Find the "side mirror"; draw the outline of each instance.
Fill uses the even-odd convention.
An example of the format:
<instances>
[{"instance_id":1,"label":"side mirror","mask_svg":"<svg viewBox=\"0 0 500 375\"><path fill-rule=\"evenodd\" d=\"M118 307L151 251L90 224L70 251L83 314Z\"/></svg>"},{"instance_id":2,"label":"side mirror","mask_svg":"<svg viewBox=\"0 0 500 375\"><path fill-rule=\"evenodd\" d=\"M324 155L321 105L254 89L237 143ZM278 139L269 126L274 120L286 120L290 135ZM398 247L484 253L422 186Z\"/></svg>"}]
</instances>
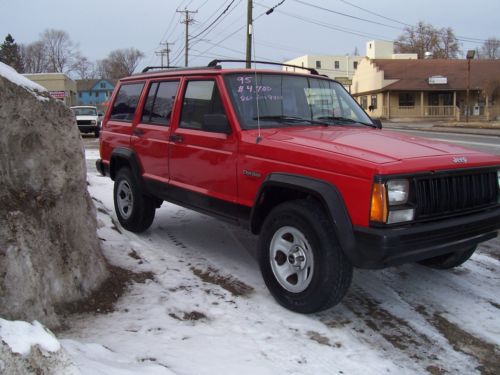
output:
<instances>
[{"instance_id":1,"label":"side mirror","mask_svg":"<svg viewBox=\"0 0 500 375\"><path fill-rule=\"evenodd\" d=\"M382 129L382 123L380 119L372 119L374 118L371 119L373 123L378 129Z\"/></svg>"},{"instance_id":2,"label":"side mirror","mask_svg":"<svg viewBox=\"0 0 500 375\"><path fill-rule=\"evenodd\" d=\"M104 116L104 113L102 112L98 112L98 117L100 117Z\"/></svg>"},{"instance_id":3,"label":"side mirror","mask_svg":"<svg viewBox=\"0 0 500 375\"><path fill-rule=\"evenodd\" d=\"M211 132L229 134L231 133L231 129L226 114L205 114L203 117L203 130Z\"/></svg>"}]
</instances>

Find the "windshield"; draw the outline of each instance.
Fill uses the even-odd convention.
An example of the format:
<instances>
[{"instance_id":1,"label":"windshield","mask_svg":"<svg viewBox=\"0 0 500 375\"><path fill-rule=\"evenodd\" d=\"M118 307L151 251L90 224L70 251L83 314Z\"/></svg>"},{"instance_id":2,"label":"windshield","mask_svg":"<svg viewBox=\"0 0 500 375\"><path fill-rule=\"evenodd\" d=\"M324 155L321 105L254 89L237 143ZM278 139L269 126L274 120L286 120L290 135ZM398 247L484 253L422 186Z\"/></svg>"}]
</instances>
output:
<instances>
[{"instance_id":1,"label":"windshield","mask_svg":"<svg viewBox=\"0 0 500 375\"><path fill-rule=\"evenodd\" d=\"M225 82L228 87L233 105L236 111L243 129L256 129L259 121L261 127L278 127L299 125L318 124L330 125L358 123L373 126L371 119L339 83L328 79L281 74L261 73L251 74L229 74L225 76Z\"/></svg>"},{"instance_id":2,"label":"windshield","mask_svg":"<svg viewBox=\"0 0 500 375\"><path fill-rule=\"evenodd\" d=\"M97 116L97 112L96 108L71 108L75 115L78 116Z\"/></svg>"}]
</instances>

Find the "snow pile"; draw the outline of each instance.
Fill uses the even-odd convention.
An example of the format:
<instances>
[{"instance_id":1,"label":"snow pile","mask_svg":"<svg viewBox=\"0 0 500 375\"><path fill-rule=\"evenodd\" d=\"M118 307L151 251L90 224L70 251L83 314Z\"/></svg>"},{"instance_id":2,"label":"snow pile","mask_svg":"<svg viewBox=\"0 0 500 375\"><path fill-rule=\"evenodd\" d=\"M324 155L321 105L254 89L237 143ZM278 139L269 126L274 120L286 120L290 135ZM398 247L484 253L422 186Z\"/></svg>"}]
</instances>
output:
<instances>
[{"instance_id":1,"label":"snow pile","mask_svg":"<svg viewBox=\"0 0 500 375\"><path fill-rule=\"evenodd\" d=\"M86 170L83 144L73 115L69 108L54 99L40 101L32 95L38 87L2 63L0 69L0 265L0 316L9 320L39 321L52 329L60 325L60 318L56 312L66 304L86 297L107 278L107 270L96 232L95 210L86 185ZM21 87L17 82L29 88Z\"/></svg>"},{"instance_id":2,"label":"snow pile","mask_svg":"<svg viewBox=\"0 0 500 375\"><path fill-rule=\"evenodd\" d=\"M39 345L44 350L51 352L55 352L60 349L60 345L56 338L37 321L35 321L31 324L21 321L10 321L0 318L0 339L8 345L13 353L17 353L23 355L29 354L32 346Z\"/></svg>"},{"instance_id":3,"label":"snow pile","mask_svg":"<svg viewBox=\"0 0 500 375\"><path fill-rule=\"evenodd\" d=\"M0 374L26 374L30 373L62 375L78 375L80 372L54 335L43 326L39 322L35 321L31 324L23 321L10 321L0 318Z\"/></svg>"},{"instance_id":4,"label":"snow pile","mask_svg":"<svg viewBox=\"0 0 500 375\"><path fill-rule=\"evenodd\" d=\"M49 100L49 97L39 95L38 93L48 92L44 87L36 83L17 73L15 69L1 62L0 63L0 76L2 76L13 83L19 86L23 87L36 96L39 100Z\"/></svg>"}]
</instances>

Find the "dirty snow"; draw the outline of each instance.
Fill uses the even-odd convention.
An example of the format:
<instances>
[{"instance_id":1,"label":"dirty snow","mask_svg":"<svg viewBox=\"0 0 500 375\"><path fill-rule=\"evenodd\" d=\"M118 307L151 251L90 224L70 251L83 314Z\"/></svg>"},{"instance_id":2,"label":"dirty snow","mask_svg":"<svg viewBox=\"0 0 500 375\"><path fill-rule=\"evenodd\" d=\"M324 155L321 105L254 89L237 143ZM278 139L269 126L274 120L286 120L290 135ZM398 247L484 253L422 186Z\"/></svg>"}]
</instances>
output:
<instances>
[{"instance_id":1,"label":"dirty snow","mask_svg":"<svg viewBox=\"0 0 500 375\"><path fill-rule=\"evenodd\" d=\"M50 99L48 97L39 95L39 93L46 92L48 91L42 86L32 81L20 74L13 68L1 62L0 63L0 75L13 83L26 89L34 95L40 100L45 101Z\"/></svg>"},{"instance_id":2,"label":"dirty snow","mask_svg":"<svg viewBox=\"0 0 500 375\"><path fill-rule=\"evenodd\" d=\"M92 166L98 155L97 150L87 150L89 190L96 204L99 226L98 232L105 255L112 264L138 272L153 272L153 279L131 285L125 294L115 305L115 311L107 314L81 314L72 317L67 330L58 334L61 344L84 374L128 375L137 374L364 374L500 374L500 281L500 239L485 242L466 265L450 271L439 271L412 264L379 271L356 270L352 286L342 303L327 312L302 316L283 309L271 297L262 280L255 257L255 238L243 230L166 202L158 211L152 228L140 235L127 232L118 225L113 208L112 181L97 174Z\"/></svg>"}]
</instances>

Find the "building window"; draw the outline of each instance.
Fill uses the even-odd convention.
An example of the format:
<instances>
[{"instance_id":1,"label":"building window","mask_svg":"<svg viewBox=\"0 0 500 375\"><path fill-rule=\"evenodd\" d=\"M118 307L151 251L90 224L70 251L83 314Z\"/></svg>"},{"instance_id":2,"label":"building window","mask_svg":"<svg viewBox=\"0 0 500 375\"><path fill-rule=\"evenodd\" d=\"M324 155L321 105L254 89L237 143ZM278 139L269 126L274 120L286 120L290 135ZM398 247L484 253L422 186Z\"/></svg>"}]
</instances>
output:
<instances>
[{"instance_id":1,"label":"building window","mask_svg":"<svg viewBox=\"0 0 500 375\"><path fill-rule=\"evenodd\" d=\"M371 95L371 99L369 109L370 111L376 109L377 109L377 95Z\"/></svg>"},{"instance_id":2,"label":"building window","mask_svg":"<svg viewBox=\"0 0 500 375\"><path fill-rule=\"evenodd\" d=\"M98 98L99 94L98 92L95 92L95 97Z\"/></svg>"},{"instance_id":3,"label":"building window","mask_svg":"<svg viewBox=\"0 0 500 375\"><path fill-rule=\"evenodd\" d=\"M367 104L368 100L367 101L367 96L361 96L360 99L360 103L362 108L366 110L368 106Z\"/></svg>"},{"instance_id":4,"label":"building window","mask_svg":"<svg viewBox=\"0 0 500 375\"><path fill-rule=\"evenodd\" d=\"M82 98L82 92L79 92L78 94L79 98Z\"/></svg>"},{"instance_id":5,"label":"building window","mask_svg":"<svg viewBox=\"0 0 500 375\"><path fill-rule=\"evenodd\" d=\"M415 105L415 94L413 93L400 93L399 96L399 107L414 107Z\"/></svg>"},{"instance_id":6,"label":"building window","mask_svg":"<svg viewBox=\"0 0 500 375\"><path fill-rule=\"evenodd\" d=\"M354 61L353 64L353 68L356 70L358 66L358 61Z\"/></svg>"},{"instance_id":7,"label":"building window","mask_svg":"<svg viewBox=\"0 0 500 375\"><path fill-rule=\"evenodd\" d=\"M105 83L103 82L100 83L100 88L103 89L106 87Z\"/></svg>"},{"instance_id":8,"label":"building window","mask_svg":"<svg viewBox=\"0 0 500 375\"><path fill-rule=\"evenodd\" d=\"M318 60L316 62L316 68L321 68L321 62L322 61Z\"/></svg>"},{"instance_id":9,"label":"building window","mask_svg":"<svg viewBox=\"0 0 500 375\"><path fill-rule=\"evenodd\" d=\"M334 67L335 69L339 69L340 68L340 64L339 61L335 61L334 63Z\"/></svg>"}]
</instances>

